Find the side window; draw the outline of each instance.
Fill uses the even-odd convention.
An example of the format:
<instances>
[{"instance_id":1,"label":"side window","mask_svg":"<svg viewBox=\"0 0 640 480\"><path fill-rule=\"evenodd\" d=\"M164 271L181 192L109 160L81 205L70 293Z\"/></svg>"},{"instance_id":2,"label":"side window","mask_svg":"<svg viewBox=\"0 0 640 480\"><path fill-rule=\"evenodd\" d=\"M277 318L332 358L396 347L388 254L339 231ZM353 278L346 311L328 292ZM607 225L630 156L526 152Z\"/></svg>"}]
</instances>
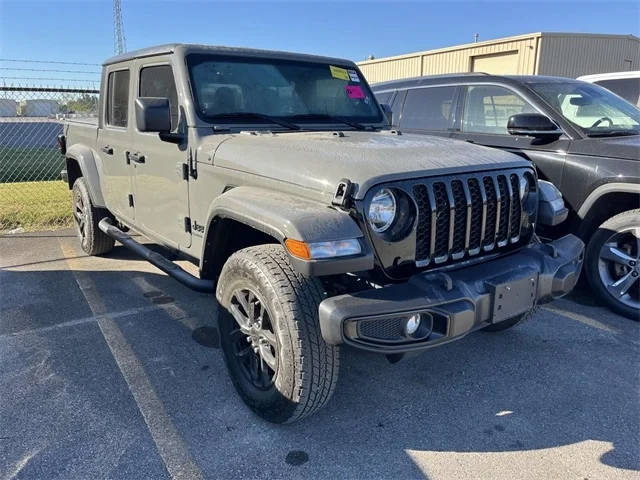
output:
<instances>
[{"instance_id":1,"label":"side window","mask_svg":"<svg viewBox=\"0 0 640 480\"><path fill-rule=\"evenodd\" d=\"M464 106L464 110L462 118L462 132L468 132L498 134L508 135L506 127L508 119L511 115L522 113L536 113L535 109L517 94L510 90L503 87L486 85L467 87L467 91Z\"/></svg>"},{"instance_id":2,"label":"side window","mask_svg":"<svg viewBox=\"0 0 640 480\"><path fill-rule=\"evenodd\" d=\"M169 65L159 65L157 66L145 67L140 70L139 97L160 97L169 99L171 118L171 131L176 130L178 122L178 105L177 92L171 66Z\"/></svg>"},{"instance_id":3,"label":"side window","mask_svg":"<svg viewBox=\"0 0 640 480\"><path fill-rule=\"evenodd\" d=\"M393 92L392 91L388 91L388 92L379 93L375 95L377 99L380 104L388 104L389 101Z\"/></svg>"},{"instance_id":4,"label":"side window","mask_svg":"<svg viewBox=\"0 0 640 480\"><path fill-rule=\"evenodd\" d=\"M452 112L452 106L456 88L452 86L450 87L432 87L412 89L408 91L400 126L401 128L418 129L441 131L447 130L449 126Z\"/></svg>"},{"instance_id":5,"label":"side window","mask_svg":"<svg viewBox=\"0 0 640 480\"><path fill-rule=\"evenodd\" d=\"M407 90L397 90L395 96L391 105L392 113L392 126L398 126L402 111Z\"/></svg>"},{"instance_id":6,"label":"side window","mask_svg":"<svg viewBox=\"0 0 640 480\"><path fill-rule=\"evenodd\" d=\"M607 89L628 101L634 105L640 107L640 78L628 78L624 79L619 79L603 80L595 82L594 83Z\"/></svg>"},{"instance_id":7,"label":"side window","mask_svg":"<svg viewBox=\"0 0 640 480\"><path fill-rule=\"evenodd\" d=\"M106 122L108 125L127 128L129 91L129 70L121 70L109 73L108 77L107 88Z\"/></svg>"}]
</instances>

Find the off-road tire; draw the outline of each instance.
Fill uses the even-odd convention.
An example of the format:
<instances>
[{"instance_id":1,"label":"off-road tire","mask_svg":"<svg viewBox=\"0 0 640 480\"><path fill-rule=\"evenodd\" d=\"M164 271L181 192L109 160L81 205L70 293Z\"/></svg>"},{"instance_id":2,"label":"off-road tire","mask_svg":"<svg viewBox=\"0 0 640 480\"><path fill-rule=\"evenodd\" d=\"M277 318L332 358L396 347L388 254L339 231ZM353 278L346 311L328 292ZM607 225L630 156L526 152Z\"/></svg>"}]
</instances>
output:
<instances>
[{"instance_id":1,"label":"off-road tire","mask_svg":"<svg viewBox=\"0 0 640 480\"><path fill-rule=\"evenodd\" d=\"M282 246L269 244L246 248L233 254L224 265L217 284L216 295L219 302L218 319L222 351L234 386L245 403L259 416L273 423L290 423L312 414L326 405L333 393L338 379L339 365L339 348L325 343L321 334L318 316L318 307L325 294L319 279L306 277L294 270ZM269 314L278 345L278 350L275 354L278 364L268 390L259 390L248 380L234 351L234 344L230 334L238 325L228 309L234 293L246 288L253 290L264 302Z\"/></svg>"},{"instance_id":2,"label":"off-road tire","mask_svg":"<svg viewBox=\"0 0 640 480\"><path fill-rule=\"evenodd\" d=\"M598 228L589 241L586 250L584 271L588 282L596 295L603 303L614 311L633 320L640 321L640 310L632 307L621 302L608 292L606 287L603 283L599 270L600 253L603 246L610 238L613 234L618 233L633 227L640 227L640 208L623 212L608 219ZM631 288L640 289L640 284L637 280ZM639 292L636 289L635 294Z\"/></svg>"},{"instance_id":3,"label":"off-road tire","mask_svg":"<svg viewBox=\"0 0 640 480\"><path fill-rule=\"evenodd\" d=\"M534 313L531 311L503 321L497 323L491 324L487 326L482 328L482 331L489 332L500 332L516 326L528 319Z\"/></svg>"},{"instance_id":4,"label":"off-road tire","mask_svg":"<svg viewBox=\"0 0 640 480\"><path fill-rule=\"evenodd\" d=\"M84 177L80 177L75 180L72 190L72 204L75 228L80 241L82 250L89 255L95 256L104 254L110 251L114 247L115 241L99 229L98 224L105 217L113 218L108 210L101 208L95 207L91 201ZM84 231L82 231L78 220L80 200L82 203L83 213Z\"/></svg>"}]
</instances>

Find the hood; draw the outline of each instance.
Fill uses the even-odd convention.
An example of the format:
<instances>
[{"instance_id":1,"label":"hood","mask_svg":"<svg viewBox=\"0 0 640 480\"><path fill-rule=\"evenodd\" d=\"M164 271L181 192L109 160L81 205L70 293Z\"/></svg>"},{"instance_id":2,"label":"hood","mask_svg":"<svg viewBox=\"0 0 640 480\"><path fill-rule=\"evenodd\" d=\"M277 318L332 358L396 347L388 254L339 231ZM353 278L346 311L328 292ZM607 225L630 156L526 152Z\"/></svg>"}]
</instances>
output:
<instances>
[{"instance_id":1,"label":"hood","mask_svg":"<svg viewBox=\"0 0 640 480\"><path fill-rule=\"evenodd\" d=\"M581 154L629 160L640 160L640 135L633 136L603 137L586 139L574 141L571 146L571 153Z\"/></svg>"},{"instance_id":2,"label":"hood","mask_svg":"<svg viewBox=\"0 0 640 480\"><path fill-rule=\"evenodd\" d=\"M455 173L530 166L529 162L513 154L456 140L421 135L395 134L390 131L374 132L351 131L337 132L318 132L288 132L284 133L250 132L237 134L220 144L216 150L213 162L216 166L237 170L294 184L326 194L333 194L340 180L349 179L355 186L353 196L360 200L369 188L376 184L389 181Z\"/></svg>"}]
</instances>

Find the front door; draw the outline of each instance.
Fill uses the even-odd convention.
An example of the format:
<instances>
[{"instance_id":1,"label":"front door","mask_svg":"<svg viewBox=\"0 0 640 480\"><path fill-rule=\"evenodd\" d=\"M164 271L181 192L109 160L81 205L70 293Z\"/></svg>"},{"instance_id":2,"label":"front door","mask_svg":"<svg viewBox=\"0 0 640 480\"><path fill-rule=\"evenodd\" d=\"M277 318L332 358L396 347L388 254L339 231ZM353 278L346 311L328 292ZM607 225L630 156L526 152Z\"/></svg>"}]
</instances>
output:
<instances>
[{"instance_id":1,"label":"front door","mask_svg":"<svg viewBox=\"0 0 640 480\"><path fill-rule=\"evenodd\" d=\"M562 188L564 164L570 140L564 135L556 139L546 140L525 136L512 136L507 131L507 121L510 116L519 113L535 113L539 111L516 92L503 86L482 84L465 86L461 100L462 104L461 121L458 125L458 130L453 137L482 145L499 148L515 153L533 162L537 168L541 178L549 180L559 188Z\"/></svg>"},{"instance_id":2,"label":"front door","mask_svg":"<svg viewBox=\"0 0 640 480\"><path fill-rule=\"evenodd\" d=\"M102 166L102 187L107 207L119 220L132 222L134 218L133 197L133 169L127 159L127 151L131 143L132 122L130 93L132 86L132 78L130 70L121 66L109 68L106 73L106 88L104 94L106 98L101 118L102 128L98 130L97 149L97 154Z\"/></svg>"},{"instance_id":3,"label":"front door","mask_svg":"<svg viewBox=\"0 0 640 480\"><path fill-rule=\"evenodd\" d=\"M188 150L185 142L178 144L162 140L158 133L137 131L134 120L132 149L129 156L134 169L136 222L144 232L165 244L176 248L190 246L191 242L189 215L189 186L183 165L187 163ZM144 59L137 61L136 68L135 97L161 97L169 99L171 113L172 133L186 128L180 121L178 98L174 76L169 57L155 57L148 60Z\"/></svg>"}]
</instances>

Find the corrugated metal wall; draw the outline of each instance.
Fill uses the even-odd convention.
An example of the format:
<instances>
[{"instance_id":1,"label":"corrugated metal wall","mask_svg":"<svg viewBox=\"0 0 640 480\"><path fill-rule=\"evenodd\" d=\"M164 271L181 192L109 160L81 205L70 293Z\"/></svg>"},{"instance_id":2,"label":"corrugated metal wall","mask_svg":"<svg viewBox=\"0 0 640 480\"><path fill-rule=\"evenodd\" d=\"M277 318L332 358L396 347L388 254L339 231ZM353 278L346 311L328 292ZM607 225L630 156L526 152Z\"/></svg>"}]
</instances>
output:
<instances>
[{"instance_id":1,"label":"corrugated metal wall","mask_svg":"<svg viewBox=\"0 0 640 480\"><path fill-rule=\"evenodd\" d=\"M449 73L467 72L471 71L472 58L476 56L481 56L506 52L518 52L519 57L517 71L509 72L515 74L527 74L532 73L535 66L536 50L536 37L527 38L511 41L496 43L490 43L480 46L471 46L450 51L446 51L431 53L425 52L422 56L422 75L442 74Z\"/></svg>"},{"instance_id":2,"label":"corrugated metal wall","mask_svg":"<svg viewBox=\"0 0 640 480\"><path fill-rule=\"evenodd\" d=\"M640 40L636 37L628 37L565 35L546 34L542 36L540 62L537 74L563 76L573 78L586 74L615 72L629 70L640 70ZM631 64L625 63L625 60L631 60Z\"/></svg>"},{"instance_id":3,"label":"corrugated metal wall","mask_svg":"<svg viewBox=\"0 0 640 480\"><path fill-rule=\"evenodd\" d=\"M478 56L517 51L519 56L517 64L517 70L510 73L517 74L532 74L535 69L539 33L506 39L482 42L443 49L420 52L413 54L367 61L358 63L359 67L367 79L371 83L425 75L467 72L471 71L473 57Z\"/></svg>"},{"instance_id":4,"label":"corrugated metal wall","mask_svg":"<svg viewBox=\"0 0 640 480\"><path fill-rule=\"evenodd\" d=\"M575 77L586 74L627 70L628 66L623 60L631 60L631 69L640 70L640 39L632 36L534 33L518 36L398 56L371 60L357 63L361 70L370 83L427 75L467 72L471 71L474 57L515 51L518 55L517 68L512 72L486 72L488 73L539 74Z\"/></svg>"}]
</instances>

